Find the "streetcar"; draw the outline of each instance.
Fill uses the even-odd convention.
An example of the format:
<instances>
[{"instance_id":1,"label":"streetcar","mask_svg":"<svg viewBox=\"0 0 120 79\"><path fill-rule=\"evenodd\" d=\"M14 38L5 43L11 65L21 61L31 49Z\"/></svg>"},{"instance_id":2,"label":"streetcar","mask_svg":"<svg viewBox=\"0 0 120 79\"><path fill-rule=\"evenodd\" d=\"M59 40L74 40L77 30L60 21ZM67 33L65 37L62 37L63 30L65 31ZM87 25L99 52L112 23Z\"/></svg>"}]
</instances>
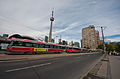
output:
<instances>
[{"instance_id":1,"label":"streetcar","mask_svg":"<svg viewBox=\"0 0 120 79\"><path fill-rule=\"evenodd\" d=\"M24 39L19 39L13 38L12 37L11 42L6 49L8 52L7 54L39 54L48 53L46 54L50 53L48 54L55 53L64 53L62 52L69 53L89 53L90 51L86 49L82 49L78 47L76 47L65 45L56 44L52 43L48 43L36 41ZM95 50L94 52L96 52Z\"/></svg>"}]
</instances>

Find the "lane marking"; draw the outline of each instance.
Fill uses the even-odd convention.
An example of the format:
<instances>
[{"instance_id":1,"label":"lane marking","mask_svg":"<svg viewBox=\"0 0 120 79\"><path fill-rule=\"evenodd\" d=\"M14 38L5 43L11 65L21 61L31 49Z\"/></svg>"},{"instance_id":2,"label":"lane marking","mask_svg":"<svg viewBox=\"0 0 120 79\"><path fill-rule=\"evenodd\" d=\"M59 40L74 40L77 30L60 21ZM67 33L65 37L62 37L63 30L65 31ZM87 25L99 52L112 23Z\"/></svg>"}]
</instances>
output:
<instances>
[{"instance_id":1,"label":"lane marking","mask_svg":"<svg viewBox=\"0 0 120 79\"><path fill-rule=\"evenodd\" d=\"M1 62L11 62L20 61L24 61L22 60L12 60L10 61L0 61Z\"/></svg>"},{"instance_id":2,"label":"lane marking","mask_svg":"<svg viewBox=\"0 0 120 79\"><path fill-rule=\"evenodd\" d=\"M26 67L14 69L7 70L4 72L11 72L16 71L23 70L31 68L39 67L51 64L52 63L43 63L45 64L35 65Z\"/></svg>"}]
</instances>

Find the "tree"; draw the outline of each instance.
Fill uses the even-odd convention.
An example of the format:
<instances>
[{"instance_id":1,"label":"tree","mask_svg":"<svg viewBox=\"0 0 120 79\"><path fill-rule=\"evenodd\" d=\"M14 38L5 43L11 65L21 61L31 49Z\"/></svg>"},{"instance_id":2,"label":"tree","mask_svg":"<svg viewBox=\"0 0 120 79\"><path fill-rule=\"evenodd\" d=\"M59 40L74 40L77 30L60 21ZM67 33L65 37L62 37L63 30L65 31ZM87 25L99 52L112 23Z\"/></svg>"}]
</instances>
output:
<instances>
[{"instance_id":1,"label":"tree","mask_svg":"<svg viewBox=\"0 0 120 79\"><path fill-rule=\"evenodd\" d=\"M114 46L114 50L117 52L120 52L120 44L118 43L114 44L116 45L112 45Z\"/></svg>"},{"instance_id":2,"label":"tree","mask_svg":"<svg viewBox=\"0 0 120 79\"><path fill-rule=\"evenodd\" d=\"M103 49L104 47L102 43L100 46L99 44L97 49Z\"/></svg>"},{"instance_id":3,"label":"tree","mask_svg":"<svg viewBox=\"0 0 120 79\"><path fill-rule=\"evenodd\" d=\"M113 45L111 44L107 44L105 45L106 47L106 51L113 51L114 49Z\"/></svg>"}]
</instances>

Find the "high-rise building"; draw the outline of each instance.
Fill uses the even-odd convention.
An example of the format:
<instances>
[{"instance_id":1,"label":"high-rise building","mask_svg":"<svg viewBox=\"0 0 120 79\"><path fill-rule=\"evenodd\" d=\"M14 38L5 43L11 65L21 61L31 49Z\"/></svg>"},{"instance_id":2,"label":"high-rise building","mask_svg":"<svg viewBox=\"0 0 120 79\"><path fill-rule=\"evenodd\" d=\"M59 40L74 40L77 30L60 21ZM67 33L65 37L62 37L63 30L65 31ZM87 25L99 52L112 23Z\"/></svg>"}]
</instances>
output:
<instances>
[{"instance_id":1,"label":"high-rise building","mask_svg":"<svg viewBox=\"0 0 120 79\"><path fill-rule=\"evenodd\" d=\"M61 39L58 39L58 44L62 44Z\"/></svg>"},{"instance_id":2,"label":"high-rise building","mask_svg":"<svg viewBox=\"0 0 120 79\"><path fill-rule=\"evenodd\" d=\"M45 42L48 42L48 36L45 36Z\"/></svg>"},{"instance_id":3,"label":"high-rise building","mask_svg":"<svg viewBox=\"0 0 120 79\"><path fill-rule=\"evenodd\" d=\"M80 47L79 44L79 42L74 42L74 46L76 47Z\"/></svg>"},{"instance_id":4,"label":"high-rise building","mask_svg":"<svg viewBox=\"0 0 120 79\"><path fill-rule=\"evenodd\" d=\"M100 43L99 32L100 31L96 30L96 37L97 47L99 47L97 46L101 44Z\"/></svg>"},{"instance_id":5,"label":"high-rise building","mask_svg":"<svg viewBox=\"0 0 120 79\"><path fill-rule=\"evenodd\" d=\"M69 45L72 46L74 45L72 40Z\"/></svg>"},{"instance_id":6,"label":"high-rise building","mask_svg":"<svg viewBox=\"0 0 120 79\"><path fill-rule=\"evenodd\" d=\"M85 48L96 49L98 47L99 43L99 32L96 30L95 29L94 25L90 25L90 26L82 29L82 47Z\"/></svg>"},{"instance_id":7,"label":"high-rise building","mask_svg":"<svg viewBox=\"0 0 120 79\"><path fill-rule=\"evenodd\" d=\"M100 40L99 43L99 45L102 45L103 44L103 40Z\"/></svg>"},{"instance_id":8,"label":"high-rise building","mask_svg":"<svg viewBox=\"0 0 120 79\"><path fill-rule=\"evenodd\" d=\"M56 41L53 39L52 38L51 43L54 43Z\"/></svg>"}]
</instances>

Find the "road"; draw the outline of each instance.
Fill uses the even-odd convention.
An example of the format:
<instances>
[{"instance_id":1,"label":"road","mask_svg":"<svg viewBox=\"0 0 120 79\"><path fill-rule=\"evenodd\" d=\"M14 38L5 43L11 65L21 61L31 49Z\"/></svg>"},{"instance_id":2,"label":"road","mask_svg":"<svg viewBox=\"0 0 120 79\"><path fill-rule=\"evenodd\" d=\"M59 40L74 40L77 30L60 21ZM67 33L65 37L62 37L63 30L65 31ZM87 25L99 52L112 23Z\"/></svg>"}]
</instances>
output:
<instances>
[{"instance_id":1,"label":"road","mask_svg":"<svg viewBox=\"0 0 120 79\"><path fill-rule=\"evenodd\" d=\"M95 63L102 55L103 54L96 54L82 55L66 56L51 58L38 59L30 60L25 60L11 61L0 62L0 79L80 79Z\"/></svg>"}]
</instances>

